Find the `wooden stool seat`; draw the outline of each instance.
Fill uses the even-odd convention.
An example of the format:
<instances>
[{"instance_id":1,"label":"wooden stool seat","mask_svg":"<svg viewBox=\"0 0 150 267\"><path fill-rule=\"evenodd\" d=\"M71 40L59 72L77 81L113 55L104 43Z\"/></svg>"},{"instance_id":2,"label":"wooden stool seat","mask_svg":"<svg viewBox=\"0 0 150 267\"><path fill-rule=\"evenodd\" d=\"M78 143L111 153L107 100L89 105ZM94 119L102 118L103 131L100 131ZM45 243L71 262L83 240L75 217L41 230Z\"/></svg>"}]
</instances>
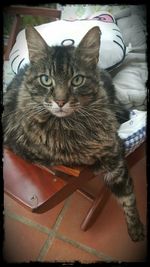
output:
<instances>
[{"instance_id":1,"label":"wooden stool seat","mask_svg":"<svg viewBox=\"0 0 150 267\"><path fill-rule=\"evenodd\" d=\"M3 168L4 180L4 191L12 197L28 208L32 210L32 212L41 213L53 208L69 196L78 189L93 200L95 198L83 189L85 184L86 184L95 177L92 171L86 166L74 168L63 166L56 166L48 168L43 166L31 164L16 155L11 151L5 148L4 151L4 164ZM94 222L100 211L104 205L109 196L107 188L104 186L100 191L99 195L95 199L83 222L81 226L82 230L87 230Z\"/></svg>"},{"instance_id":2,"label":"wooden stool seat","mask_svg":"<svg viewBox=\"0 0 150 267\"><path fill-rule=\"evenodd\" d=\"M29 208L33 211L37 209L51 197L64 187L66 183L65 181L58 177L54 176L49 172L32 164L30 164L14 154L11 150L4 149L4 163L3 167L4 185L4 189L6 193L7 193L17 200L22 204Z\"/></svg>"}]
</instances>

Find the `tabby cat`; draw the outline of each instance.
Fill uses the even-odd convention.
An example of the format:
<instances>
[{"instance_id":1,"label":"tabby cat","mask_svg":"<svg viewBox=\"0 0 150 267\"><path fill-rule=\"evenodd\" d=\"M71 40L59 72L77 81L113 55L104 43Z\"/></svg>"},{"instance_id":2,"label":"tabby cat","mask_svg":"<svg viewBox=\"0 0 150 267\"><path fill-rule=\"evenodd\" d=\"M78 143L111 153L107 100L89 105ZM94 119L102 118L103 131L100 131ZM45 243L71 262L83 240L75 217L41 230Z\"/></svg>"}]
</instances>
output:
<instances>
[{"instance_id":1,"label":"tabby cat","mask_svg":"<svg viewBox=\"0 0 150 267\"><path fill-rule=\"evenodd\" d=\"M105 171L104 180L121 204L124 211L129 234L133 241L143 240L144 236L144 230L138 214L132 180L128 173L123 142L118 136L117 131L121 123L128 119L129 113L120 104L116 98L114 88L109 74L104 71L99 69L97 65L99 57L100 39L101 33L99 27L94 27L88 31L76 48L73 46L57 46L49 47L38 32L33 27L29 27L25 30L30 60L30 64L25 66L15 77L10 84L4 97L3 129L4 135L4 146L8 147L21 157L31 162L47 166L60 164L72 166L85 164L91 166L96 173L101 170Z\"/></svg>"}]
</instances>

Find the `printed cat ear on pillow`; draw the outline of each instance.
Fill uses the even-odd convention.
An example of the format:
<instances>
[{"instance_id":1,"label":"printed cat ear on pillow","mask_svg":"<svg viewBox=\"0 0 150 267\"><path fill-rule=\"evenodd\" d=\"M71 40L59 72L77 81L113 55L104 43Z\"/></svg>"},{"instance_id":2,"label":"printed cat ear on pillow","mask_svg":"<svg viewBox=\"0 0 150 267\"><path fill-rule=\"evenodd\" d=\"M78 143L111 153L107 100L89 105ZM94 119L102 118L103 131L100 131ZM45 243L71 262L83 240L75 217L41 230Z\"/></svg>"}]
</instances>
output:
<instances>
[{"instance_id":1,"label":"printed cat ear on pillow","mask_svg":"<svg viewBox=\"0 0 150 267\"><path fill-rule=\"evenodd\" d=\"M111 14L106 14L107 12L103 12L104 14L100 14L100 16L93 17L89 19L71 21L61 20L48 23L37 26L35 28L40 34L49 46L58 45L73 45L77 47L83 38L90 29L94 27L99 27L101 34L101 44L99 49L100 55L99 59L98 64L102 69L110 70L117 66L121 64L126 54L126 47L125 47L122 35L118 26L116 25L115 20ZM25 36L25 30L22 30L18 35L15 43L10 54L10 62L12 69L12 71L16 74L25 64L29 63L29 57L27 44ZM106 15L112 18L108 20Z\"/></svg>"}]
</instances>

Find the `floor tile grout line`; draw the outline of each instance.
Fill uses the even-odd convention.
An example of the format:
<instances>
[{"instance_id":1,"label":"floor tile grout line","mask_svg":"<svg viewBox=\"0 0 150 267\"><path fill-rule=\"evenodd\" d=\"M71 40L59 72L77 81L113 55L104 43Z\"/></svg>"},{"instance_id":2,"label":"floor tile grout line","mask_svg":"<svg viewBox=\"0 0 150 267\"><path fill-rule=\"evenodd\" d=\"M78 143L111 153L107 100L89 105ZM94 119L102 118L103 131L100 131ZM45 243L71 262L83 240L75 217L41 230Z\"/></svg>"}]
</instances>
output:
<instances>
[{"instance_id":1,"label":"floor tile grout line","mask_svg":"<svg viewBox=\"0 0 150 267\"><path fill-rule=\"evenodd\" d=\"M48 234L51 232L53 232L53 230L52 230L47 227L35 222L35 221L28 219L28 218L21 215L19 215L15 213L13 213L5 209L4 216L7 216L14 220L18 221L28 226L40 231L40 232Z\"/></svg>"},{"instance_id":2,"label":"floor tile grout line","mask_svg":"<svg viewBox=\"0 0 150 267\"><path fill-rule=\"evenodd\" d=\"M56 233L55 236L56 238L61 240L72 245L73 246L77 248L79 248L83 250L88 253L98 257L99 258L108 262L115 262L119 260L117 260L112 257L105 254L104 253L97 250L82 243L78 241L73 240L64 235L60 233Z\"/></svg>"},{"instance_id":3,"label":"floor tile grout line","mask_svg":"<svg viewBox=\"0 0 150 267\"><path fill-rule=\"evenodd\" d=\"M47 239L46 240L43 246L42 246L38 256L37 256L36 260L39 262L43 262L43 260L48 251L51 247L55 238L55 232L50 232Z\"/></svg>"},{"instance_id":4,"label":"floor tile grout line","mask_svg":"<svg viewBox=\"0 0 150 267\"><path fill-rule=\"evenodd\" d=\"M79 242L74 240L69 239L68 237L59 233L58 232L59 227L63 219L65 214L71 203L72 198L72 194L71 196L66 199L68 200L66 200L63 208L60 212L52 229L54 230L53 240L56 237L78 248L80 247L82 249L87 252L100 258L104 258L104 260L109 261L115 261L112 257L104 255L102 252L98 252L98 251Z\"/></svg>"},{"instance_id":5,"label":"floor tile grout line","mask_svg":"<svg viewBox=\"0 0 150 267\"><path fill-rule=\"evenodd\" d=\"M77 248L80 248L87 252L96 256L107 261L115 261L110 257L105 255L100 252L77 241L69 239L68 237L57 232L59 226L62 220L66 210L70 203L70 198L66 200L66 202L57 219L56 218L56 223L55 223L53 228L51 229L50 229L29 219L21 215L18 215L9 211L5 209L4 215L5 215L30 227L32 227L37 230L48 235L48 237L42 247L38 257L37 260L41 261L44 257L52 245L53 241L55 237L68 243Z\"/></svg>"},{"instance_id":6,"label":"floor tile grout line","mask_svg":"<svg viewBox=\"0 0 150 267\"><path fill-rule=\"evenodd\" d=\"M48 237L40 251L38 257L37 256L37 261L43 261L43 260L46 255L48 251L51 247L55 238L57 231L61 223L66 212L70 205L72 197L72 194L71 196L67 198L64 204L64 205L56 219L56 220L48 236Z\"/></svg>"},{"instance_id":7,"label":"floor tile grout line","mask_svg":"<svg viewBox=\"0 0 150 267\"><path fill-rule=\"evenodd\" d=\"M57 231L57 229L59 226L63 218L63 214L67 211L66 210L69 206L68 202L71 197L72 196L68 197L64 204L64 205L56 219L56 220L50 230L48 227L41 225L43 224L38 223L33 220L29 219L26 217L22 215L17 215L19 214L10 211L9 209L5 208L5 210L3 212L4 216L8 216L15 220L20 221L20 222L36 229L42 232L49 234L49 233ZM65 212L63 211L64 209L65 211Z\"/></svg>"},{"instance_id":8,"label":"floor tile grout line","mask_svg":"<svg viewBox=\"0 0 150 267\"><path fill-rule=\"evenodd\" d=\"M65 201L64 206L60 212L52 228L50 229L47 227L37 223L21 215L17 215L16 213L13 213L6 209L5 208L4 214L12 219L16 220L30 227L32 227L37 230L48 235L48 237L45 242L41 249L41 250L37 259L41 261L44 257L52 245L53 241L55 237L68 243L77 248L83 249L85 251L96 256L101 259L103 259L106 261L117 261L112 258L112 257L104 255L103 253L96 250L92 248L77 241L70 239L66 236L62 234L57 232L65 214L70 205L72 197L72 195Z\"/></svg>"},{"instance_id":9,"label":"floor tile grout line","mask_svg":"<svg viewBox=\"0 0 150 267\"><path fill-rule=\"evenodd\" d=\"M56 232L58 229L63 219L64 215L67 210L69 206L71 201L72 195L71 196L67 198L64 204L64 205L56 219L56 220L52 228L50 230L49 228L35 222L21 215L19 215L6 209L4 211L4 215L10 217L10 218L18 221L30 227L32 227L37 230L48 235L48 237L45 242L40 251L38 258L38 260L42 260L48 250L51 246L55 237Z\"/></svg>"},{"instance_id":10,"label":"floor tile grout line","mask_svg":"<svg viewBox=\"0 0 150 267\"><path fill-rule=\"evenodd\" d=\"M72 195L68 197L65 202L64 205L56 219L55 223L54 223L52 228L55 232L55 233L57 232L62 221L64 217L64 216L68 209L71 203L72 199Z\"/></svg>"}]
</instances>

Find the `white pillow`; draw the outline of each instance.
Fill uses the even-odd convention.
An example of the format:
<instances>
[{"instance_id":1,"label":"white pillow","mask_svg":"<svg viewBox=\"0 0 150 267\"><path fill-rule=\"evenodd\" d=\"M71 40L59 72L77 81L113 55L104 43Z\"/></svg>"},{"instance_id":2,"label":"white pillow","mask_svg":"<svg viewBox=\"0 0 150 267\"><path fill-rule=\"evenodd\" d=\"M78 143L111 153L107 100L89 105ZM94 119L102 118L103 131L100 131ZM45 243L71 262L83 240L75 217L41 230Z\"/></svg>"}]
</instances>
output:
<instances>
[{"instance_id":1,"label":"white pillow","mask_svg":"<svg viewBox=\"0 0 150 267\"><path fill-rule=\"evenodd\" d=\"M126 54L126 48L123 41L121 32L115 22L115 20L112 15L108 12L101 12L98 16L83 20L77 20L73 21L61 20L40 25L35 27L36 29L41 35L49 46L56 45L72 45L77 46L83 37L91 28L95 26L99 26L102 33L101 37L100 56L99 63L98 63L101 68L109 70L121 64ZM22 30L18 35L15 43L11 51L10 56L10 60L12 71L16 74L19 70L21 68L27 63L29 63L28 51L27 44L25 36L25 30Z\"/></svg>"}]
</instances>

